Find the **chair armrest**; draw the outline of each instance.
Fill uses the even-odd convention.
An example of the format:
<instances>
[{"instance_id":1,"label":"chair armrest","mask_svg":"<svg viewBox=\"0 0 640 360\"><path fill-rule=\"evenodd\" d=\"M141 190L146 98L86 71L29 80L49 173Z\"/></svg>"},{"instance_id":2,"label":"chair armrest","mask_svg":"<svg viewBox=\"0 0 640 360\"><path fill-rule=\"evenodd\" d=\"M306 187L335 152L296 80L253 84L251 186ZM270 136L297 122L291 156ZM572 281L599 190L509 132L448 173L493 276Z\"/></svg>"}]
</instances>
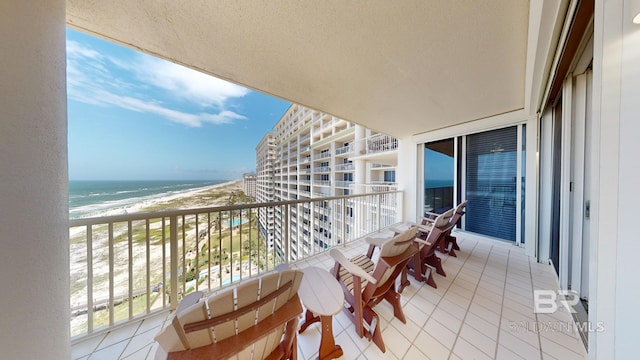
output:
<instances>
[{"instance_id":1,"label":"chair armrest","mask_svg":"<svg viewBox=\"0 0 640 360\"><path fill-rule=\"evenodd\" d=\"M179 303L175 313L176 315L180 313L185 309L197 303L204 295L205 294L201 291L195 291L185 296Z\"/></svg>"},{"instance_id":2,"label":"chair armrest","mask_svg":"<svg viewBox=\"0 0 640 360\"><path fill-rule=\"evenodd\" d=\"M427 233L431 231L433 227L433 225L431 224L425 225L419 224L413 225L418 228L419 231Z\"/></svg>"},{"instance_id":3,"label":"chair armrest","mask_svg":"<svg viewBox=\"0 0 640 360\"><path fill-rule=\"evenodd\" d=\"M374 237L376 238L370 237L368 237L364 239L368 244L373 245L377 247L381 247L382 244L390 238Z\"/></svg>"},{"instance_id":4,"label":"chair armrest","mask_svg":"<svg viewBox=\"0 0 640 360\"><path fill-rule=\"evenodd\" d=\"M357 276L370 282L376 285L377 280L361 268L348 260L338 249L332 248L329 252L330 256L349 272L353 275Z\"/></svg>"},{"instance_id":5,"label":"chair armrest","mask_svg":"<svg viewBox=\"0 0 640 360\"><path fill-rule=\"evenodd\" d=\"M413 240L420 244L430 246L433 244L429 242L428 242L425 240L418 238L417 238Z\"/></svg>"},{"instance_id":6,"label":"chair armrest","mask_svg":"<svg viewBox=\"0 0 640 360\"><path fill-rule=\"evenodd\" d=\"M436 217L440 215L442 215L437 213L431 212L425 212L426 215L427 213L427 215ZM430 219L429 217L425 217L426 219ZM431 220L433 220L432 218Z\"/></svg>"}]
</instances>

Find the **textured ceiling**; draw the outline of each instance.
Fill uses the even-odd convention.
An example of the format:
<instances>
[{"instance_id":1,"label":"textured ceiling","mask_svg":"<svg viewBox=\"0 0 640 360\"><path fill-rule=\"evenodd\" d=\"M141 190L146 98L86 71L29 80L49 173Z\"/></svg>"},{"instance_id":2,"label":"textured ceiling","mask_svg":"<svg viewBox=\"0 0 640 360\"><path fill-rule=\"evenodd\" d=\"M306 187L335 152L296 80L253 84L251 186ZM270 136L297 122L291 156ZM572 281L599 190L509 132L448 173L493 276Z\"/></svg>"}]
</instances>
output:
<instances>
[{"instance_id":1,"label":"textured ceiling","mask_svg":"<svg viewBox=\"0 0 640 360\"><path fill-rule=\"evenodd\" d=\"M402 137L523 108L524 97L529 1L519 0L450 1L434 0L374 1L270 1L240 0L228 1L160 0L134 1L67 0L67 22L72 27L273 95L314 108L395 136Z\"/></svg>"}]
</instances>

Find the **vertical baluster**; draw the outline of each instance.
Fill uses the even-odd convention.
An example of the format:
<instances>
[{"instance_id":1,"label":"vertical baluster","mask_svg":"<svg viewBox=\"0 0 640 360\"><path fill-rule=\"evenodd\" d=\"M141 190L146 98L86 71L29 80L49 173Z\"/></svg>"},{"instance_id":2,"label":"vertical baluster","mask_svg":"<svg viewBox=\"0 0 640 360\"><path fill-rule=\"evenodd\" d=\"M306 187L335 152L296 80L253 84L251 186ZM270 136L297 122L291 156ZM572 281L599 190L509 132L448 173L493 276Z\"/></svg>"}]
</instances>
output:
<instances>
[{"instance_id":1,"label":"vertical baluster","mask_svg":"<svg viewBox=\"0 0 640 360\"><path fill-rule=\"evenodd\" d=\"M150 299L152 294L151 283L151 272L150 265L151 261L150 256L150 219L145 219L145 236L146 242L145 246L146 250L146 261L145 265L146 269L146 313L150 313Z\"/></svg>"},{"instance_id":2,"label":"vertical baluster","mask_svg":"<svg viewBox=\"0 0 640 360\"><path fill-rule=\"evenodd\" d=\"M108 235L109 257L109 303L108 307L109 315L109 326L113 325L114 321L114 250L113 227L113 223L110 222L108 225Z\"/></svg>"},{"instance_id":3,"label":"vertical baluster","mask_svg":"<svg viewBox=\"0 0 640 360\"><path fill-rule=\"evenodd\" d=\"M89 333L93 332L94 325L93 322L94 313L93 288L93 252L92 225L86 225L87 247L87 311L87 324Z\"/></svg>"},{"instance_id":4,"label":"vertical baluster","mask_svg":"<svg viewBox=\"0 0 640 360\"><path fill-rule=\"evenodd\" d=\"M127 223L128 227L127 229L128 233L128 281L129 279L128 286L128 307L129 319L133 319L133 250L132 227L132 222L130 219Z\"/></svg>"},{"instance_id":5,"label":"vertical baluster","mask_svg":"<svg viewBox=\"0 0 640 360\"><path fill-rule=\"evenodd\" d=\"M186 266L186 234L185 215L182 215L181 218L182 240L182 280L181 284L182 288L182 296L186 295L186 279L187 275ZM177 297L176 300L178 300Z\"/></svg>"},{"instance_id":6,"label":"vertical baluster","mask_svg":"<svg viewBox=\"0 0 640 360\"><path fill-rule=\"evenodd\" d=\"M170 234L170 280L171 282L170 287L170 291L171 291L169 300L170 302L170 310L176 310L178 303L178 252L177 225L177 215L171 215L170 218L169 228Z\"/></svg>"},{"instance_id":7,"label":"vertical baluster","mask_svg":"<svg viewBox=\"0 0 640 360\"><path fill-rule=\"evenodd\" d=\"M196 262L195 269L195 291L199 291L199 279L200 281L199 264L200 259L199 252L200 247L199 244L200 237L199 228L199 214L195 212L195 233L196 251L195 264Z\"/></svg>"}]
</instances>

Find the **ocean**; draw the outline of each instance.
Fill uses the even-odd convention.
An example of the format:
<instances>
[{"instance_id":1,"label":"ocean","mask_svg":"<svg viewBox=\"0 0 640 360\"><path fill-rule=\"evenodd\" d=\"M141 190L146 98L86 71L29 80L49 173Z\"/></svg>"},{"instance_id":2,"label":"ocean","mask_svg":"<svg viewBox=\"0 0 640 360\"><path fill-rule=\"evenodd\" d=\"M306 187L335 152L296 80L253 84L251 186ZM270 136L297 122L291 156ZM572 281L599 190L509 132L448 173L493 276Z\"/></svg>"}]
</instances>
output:
<instances>
[{"instance_id":1,"label":"ocean","mask_svg":"<svg viewBox=\"0 0 640 360\"><path fill-rule=\"evenodd\" d=\"M146 200L167 196L172 194L210 186L226 182L229 180L191 181L161 181L157 180L149 181L74 181L69 181L69 215L71 219L86 217L98 216L112 210Z\"/></svg>"}]
</instances>

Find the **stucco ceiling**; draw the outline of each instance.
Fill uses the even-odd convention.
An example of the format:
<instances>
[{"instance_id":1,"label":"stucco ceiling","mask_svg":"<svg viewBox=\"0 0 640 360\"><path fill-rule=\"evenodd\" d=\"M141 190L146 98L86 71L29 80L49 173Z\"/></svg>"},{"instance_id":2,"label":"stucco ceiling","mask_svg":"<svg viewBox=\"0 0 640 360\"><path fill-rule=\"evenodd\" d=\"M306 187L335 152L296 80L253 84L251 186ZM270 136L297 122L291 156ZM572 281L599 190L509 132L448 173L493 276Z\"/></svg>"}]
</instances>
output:
<instances>
[{"instance_id":1,"label":"stucco ceiling","mask_svg":"<svg viewBox=\"0 0 640 360\"><path fill-rule=\"evenodd\" d=\"M402 137L523 108L529 0L459 0L345 1L341 0L281 1L236 0L230 1L156 0L138 1L67 0L67 22L72 27L267 93L359 123L376 130Z\"/></svg>"}]
</instances>

